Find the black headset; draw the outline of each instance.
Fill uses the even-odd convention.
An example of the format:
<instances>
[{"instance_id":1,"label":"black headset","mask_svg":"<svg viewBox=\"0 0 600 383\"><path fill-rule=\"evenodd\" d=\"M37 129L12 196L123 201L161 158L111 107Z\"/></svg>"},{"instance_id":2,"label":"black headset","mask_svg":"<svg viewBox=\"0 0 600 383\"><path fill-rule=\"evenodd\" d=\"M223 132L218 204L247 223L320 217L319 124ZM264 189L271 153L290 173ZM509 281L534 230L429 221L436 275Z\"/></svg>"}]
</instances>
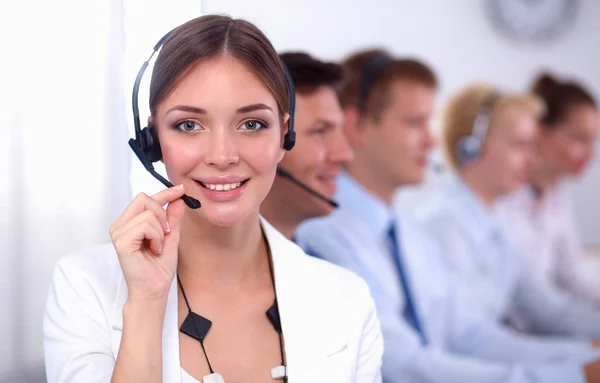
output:
<instances>
[{"instance_id":1,"label":"black headset","mask_svg":"<svg viewBox=\"0 0 600 383\"><path fill-rule=\"evenodd\" d=\"M367 103L370 89L379 76L388 65L394 61L394 60L389 54L381 52L383 53L378 53L371 56L365 61L362 72L360 89L359 100L359 111L364 114L366 111Z\"/></svg>"},{"instance_id":2,"label":"black headset","mask_svg":"<svg viewBox=\"0 0 600 383\"><path fill-rule=\"evenodd\" d=\"M492 109L500 96L499 92L493 89L484 99L477 112L472 129L470 134L461 138L457 143L455 148L457 157L461 165L465 165L473 162L480 156L489 126L489 121Z\"/></svg>"},{"instance_id":3,"label":"black headset","mask_svg":"<svg viewBox=\"0 0 600 383\"><path fill-rule=\"evenodd\" d=\"M135 138L129 139L129 145L143 165L154 177L167 187L173 187L173 184L156 172L152 164L162 159L162 153L155 127L150 124L142 129L140 123L138 97L140 84L144 73L155 53L163 46L170 36L173 31L171 31L166 34L156 43L150 56L142 65L135 80L132 95L132 101L134 125L135 129ZM296 139L294 128L295 96L295 89L291 74L285 64L280 60L285 75L289 98L289 109L288 130L284 138L283 148L288 151L294 147ZM201 207L201 203L197 200L187 195L183 195L182 198L188 207L195 209Z\"/></svg>"}]
</instances>

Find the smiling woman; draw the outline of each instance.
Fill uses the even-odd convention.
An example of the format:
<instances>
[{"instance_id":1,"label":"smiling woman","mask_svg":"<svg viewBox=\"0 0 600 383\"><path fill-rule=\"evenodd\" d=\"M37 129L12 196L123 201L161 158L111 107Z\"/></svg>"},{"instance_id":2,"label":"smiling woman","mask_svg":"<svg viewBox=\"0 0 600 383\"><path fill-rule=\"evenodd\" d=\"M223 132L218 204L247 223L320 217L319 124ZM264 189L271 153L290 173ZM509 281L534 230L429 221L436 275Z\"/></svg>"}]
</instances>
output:
<instances>
[{"instance_id":1,"label":"smiling woman","mask_svg":"<svg viewBox=\"0 0 600 383\"><path fill-rule=\"evenodd\" d=\"M151 196L139 194L110 228L112 245L83 250L62 258L56 268L44 318L46 367L49 382L109 381L114 382L179 382L268 381L273 378L293 382L380 382L382 342L378 319L366 284L352 273L306 255L259 216L259 207L270 189L285 149L291 148L286 133L292 111L289 94L292 87L270 42L253 24L223 16L206 16L191 20L174 30L167 38L155 64L150 87L150 112L148 132L157 147L153 159L163 161L170 182L176 185ZM202 202L200 209L188 209L182 199L185 194Z\"/></svg>"}]
</instances>

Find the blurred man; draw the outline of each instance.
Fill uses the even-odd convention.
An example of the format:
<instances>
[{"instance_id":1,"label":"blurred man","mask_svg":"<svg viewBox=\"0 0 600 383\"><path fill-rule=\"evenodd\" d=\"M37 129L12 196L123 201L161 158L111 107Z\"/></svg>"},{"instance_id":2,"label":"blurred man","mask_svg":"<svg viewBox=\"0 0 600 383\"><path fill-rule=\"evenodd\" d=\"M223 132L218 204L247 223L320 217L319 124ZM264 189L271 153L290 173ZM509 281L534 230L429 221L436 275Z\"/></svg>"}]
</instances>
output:
<instances>
[{"instance_id":1,"label":"blurred man","mask_svg":"<svg viewBox=\"0 0 600 383\"><path fill-rule=\"evenodd\" d=\"M329 214L333 209L335 204L332 200L336 187L335 180L343 168L352 158L352 151L343 132L343 112L336 92L342 78L342 71L339 65L320 61L304 53L287 53L280 56L292 75L296 90L296 100L295 121L296 143L292 151L286 153L281 163L278 175L269 194L261 206L261 213L268 221L288 238L293 240L297 226L304 220Z\"/></svg>"},{"instance_id":2,"label":"blurred man","mask_svg":"<svg viewBox=\"0 0 600 383\"><path fill-rule=\"evenodd\" d=\"M384 51L375 50L356 53L343 62L348 74L340 93L345 115L345 129L356 156L339 178L336 198L341 207L328 216L308 221L299 228L298 237L308 252L354 271L368 282L375 301L384 336L385 347L383 371L384 382L494 382L591 382L598 378L598 365L591 365L584 371L583 365L598 354L589 343L559 339L525 337L488 320L470 298L470 293L445 267L444 258L421 227L406 217L399 217L391 206L397 188L422 183L432 142L429 130L429 121L433 111L437 82L433 71L421 62L407 59L397 60Z\"/></svg>"}]
</instances>

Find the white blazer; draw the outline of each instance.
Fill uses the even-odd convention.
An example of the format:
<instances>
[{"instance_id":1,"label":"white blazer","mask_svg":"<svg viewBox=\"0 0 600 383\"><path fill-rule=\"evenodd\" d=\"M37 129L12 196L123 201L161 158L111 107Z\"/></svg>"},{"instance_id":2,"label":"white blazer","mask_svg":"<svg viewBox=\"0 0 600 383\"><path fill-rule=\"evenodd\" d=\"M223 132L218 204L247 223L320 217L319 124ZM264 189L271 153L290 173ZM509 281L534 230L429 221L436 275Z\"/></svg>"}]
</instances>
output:
<instances>
[{"instance_id":1,"label":"white blazer","mask_svg":"<svg viewBox=\"0 0 600 383\"><path fill-rule=\"evenodd\" d=\"M381 382L380 370L382 361L383 343L379 322L371 295L365 282L353 273L327 262L308 256L295 244L287 239L262 218L261 220L272 253L277 297L285 344L289 383ZM109 244L72 253L61 259L56 266L47 302L43 325L46 372L49 383L81 383L109 382L111 377L119 347L123 328L122 310L127 298L127 288L113 244ZM163 331L163 383L181 383L177 287L175 279L169 293Z\"/></svg>"}]
</instances>

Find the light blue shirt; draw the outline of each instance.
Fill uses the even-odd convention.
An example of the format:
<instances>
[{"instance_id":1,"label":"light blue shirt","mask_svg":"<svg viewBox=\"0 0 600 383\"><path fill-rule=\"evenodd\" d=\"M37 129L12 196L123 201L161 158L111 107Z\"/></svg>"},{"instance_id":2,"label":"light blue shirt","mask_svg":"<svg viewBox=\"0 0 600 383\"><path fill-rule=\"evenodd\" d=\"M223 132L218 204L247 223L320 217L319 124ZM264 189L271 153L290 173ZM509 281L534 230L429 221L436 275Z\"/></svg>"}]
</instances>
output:
<instances>
[{"instance_id":1,"label":"light blue shirt","mask_svg":"<svg viewBox=\"0 0 600 383\"><path fill-rule=\"evenodd\" d=\"M576 300L544 279L539 277L539 273L528 272L524 260L511 238L497 208L487 208L481 201L459 177L449 175L432 197L423 203L423 208L418 210L417 217L437 239L449 265L476 293L476 298L488 317L498 321L521 318L537 332L564 335L571 335L584 339L600 338L600 311L582 302Z\"/></svg>"},{"instance_id":2,"label":"light blue shirt","mask_svg":"<svg viewBox=\"0 0 600 383\"><path fill-rule=\"evenodd\" d=\"M348 175L344 173L339 178L336 199L341 206L327 217L310 220L301 225L297 233L299 243L310 253L354 271L366 280L375 299L384 337L385 347L383 369L384 382L439 382L450 383L479 382L483 383L584 382L582 364L592 359L594 352L587 343L555 339L541 339L515 333L488 320L461 285L446 269L435 244L419 226L405 218L397 217L393 210L364 189ZM405 266L421 323L427 336L427 346L422 345L418 335L403 318L404 295L386 238L386 232L393 218L397 221Z\"/></svg>"}]
</instances>

